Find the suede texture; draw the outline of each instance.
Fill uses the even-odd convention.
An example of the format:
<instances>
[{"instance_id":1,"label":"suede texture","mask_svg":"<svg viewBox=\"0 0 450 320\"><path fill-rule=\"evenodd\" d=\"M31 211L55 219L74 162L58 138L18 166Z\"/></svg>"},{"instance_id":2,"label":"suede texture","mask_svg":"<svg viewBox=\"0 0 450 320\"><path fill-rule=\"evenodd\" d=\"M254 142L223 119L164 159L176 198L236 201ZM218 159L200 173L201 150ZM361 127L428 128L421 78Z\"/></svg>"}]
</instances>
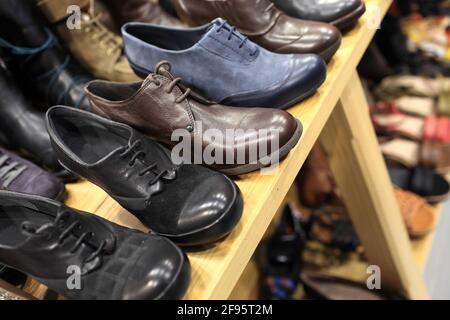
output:
<instances>
[{"instance_id":1,"label":"suede texture","mask_svg":"<svg viewBox=\"0 0 450 320\"><path fill-rule=\"evenodd\" d=\"M224 20L217 19L209 24L198 28L182 29L176 29L140 23L128 23L122 29L126 53L132 67L140 76L146 76L159 61L168 60L172 65L172 73L176 76L182 77L185 83L211 100L223 104L246 107L285 107L303 99L315 92L325 79L326 75L326 66L324 62L319 56L312 54L278 54L270 52L253 43L237 32L232 33L232 27L226 23L221 29Z\"/></svg>"}]
</instances>

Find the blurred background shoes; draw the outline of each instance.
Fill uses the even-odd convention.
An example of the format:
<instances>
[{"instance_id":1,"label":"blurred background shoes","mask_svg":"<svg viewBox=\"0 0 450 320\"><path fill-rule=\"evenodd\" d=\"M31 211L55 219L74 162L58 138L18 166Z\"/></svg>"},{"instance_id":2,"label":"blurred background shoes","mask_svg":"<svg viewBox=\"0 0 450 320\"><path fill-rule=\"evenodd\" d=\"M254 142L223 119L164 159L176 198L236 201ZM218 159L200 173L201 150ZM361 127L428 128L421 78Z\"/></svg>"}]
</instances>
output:
<instances>
[{"instance_id":1,"label":"blurred background shoes","mask_svg":"<svg viewBox=\"0 0 450 320\"><path fill-rule=\"evenodd\" d=\"M301 221L294 213L288 204L284 209L273 234L268 238L262 242L257 251L256 255L261 274L261 294L263 299L278 300L289 300L294 298L299 284L299 277L302 267L302 254L305 241L305 235L301 225Z\"/></svg>"},{"instance_id":2,"label":"blurred background shoes","mask_svg":"<svg viewBox=\"0 0 450 320\"><path fill-rule=\"evenodd\" d=\"M74 176L68 173L59 163L51 145L50 139L46 129L44 113L34 109L30 102L22 95L13 78L6 68L0 62L0 144L11 149L16 150L25 155L44 167L52 171L61 178L66 178L70 179Z\"/></svg>"},{"instance_id":3,"label":"blurred background shoes","mask_svg":"<svg viewBox=\"0 0 450 320\"><path fill-rule=\"evenodd\" d=\"M103 0L103 2L109 9L119 27L128 22L141 22L174 27L182 27L184 24L178 19L166 12L157 1L147 0Z\"/></svg>"},{"instance_id":4,"label":"blurred background shoes","mask_svg":"<svg viewBox=\"0 0 450 320\"><path fill-rule=\"evenodd\" d=\"M63 103L70 106L83 108L87 109L89 105L84 93L84 84L91 79L90 75L72 60L70 56L59 46L55 37L40 18L39 13L32 3L26 0L5 0L0 2L0 53L10 68L25 85L24 91L35 93L35 98L41 107L45 109L53 105Z\"/></svg>"},{"instance_id":5,"label":"blurred background shoes","mask_svg":"<svg viewBox=\"0 0 450 320\"><path fill-rule=\"evenodd\" d=\"M279 10L268 0L228 0L224 1L188 0L173 0L174 5L180 18L191 26L200 26L208 23L215 18L221 18L225 19L251 40L268 50L278 53L313 53L318 54L326 61L330 60L340 46L341 40L341 33L333 26L325 23L302 20L290 17Z\"/></svg>"},{"instance_id":6,"label":"blurred background shoes","mask_svg":"<svg viewBox=\"0 0 450 320\"><path fill-rule=\"evenodd\" d=\"M402 297L395 293L384 290L369 290L367 284L327 275L315 272L302 272L300 278L305 290L306 294L309 299L326 300L379 300L402 299Z\"/></svg>"}]
</instances>

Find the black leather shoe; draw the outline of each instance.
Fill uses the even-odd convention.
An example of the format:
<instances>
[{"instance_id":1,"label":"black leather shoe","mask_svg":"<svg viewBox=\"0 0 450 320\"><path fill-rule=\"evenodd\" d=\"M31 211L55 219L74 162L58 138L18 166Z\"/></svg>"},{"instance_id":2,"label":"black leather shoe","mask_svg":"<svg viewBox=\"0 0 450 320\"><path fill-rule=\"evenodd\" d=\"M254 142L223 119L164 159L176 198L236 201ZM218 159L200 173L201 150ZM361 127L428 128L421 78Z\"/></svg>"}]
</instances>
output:
<instances>
[{"instance_id":1,"label":"black leather shoe","mask_svg":"<svg viewBox=\"0 0 450 320\"><path fill-rule=\"evenodd\" d=\"M16 150L49 170L54 172L56 176L66 180L75 180L74 176L66 170L60 165L52 147L49 136L46 130L44 113L36 111L21 93L16 85L16 83L8 71L2 64L0 59L0 144L10 149Z\"/></svg>"},{"instance_id":2,"label":"black leather shoe","mask_svg":"<svg viewBox=\"0 0 450 320\"><path fill-rule=\"evenodd\" d=\"M53 290L69 299L124 299L128 300L169 299L177 299L182 298L189 284L190 272L189 262L183 252L167 239L122 227L94 215L69 208L60 203L40 197L4 191L0 191L0 263L21 271L33 277ZM80 275L79 287L75 279L77 274Z\"/></svg>"},{"instance_id":3,"label":"black leather shoe","mask_svg":"<svg viewBox=\"0 0 450 320\"><path fill-rule=\"evenodd\" d=\"M172 163L170 150L134 131L130 126L108 120L88 112L66 107L56 106L47 111L47 126L54 148L61 163L68 169L103 188L107 193L154 232L167 237L179 244L194 245L213 242L227 235L239 221L242 213L242 199L238 188L229 178L224 175L201 166L191 165L176 166Z\"/></svg>"},{"instance_id":4,"label":"black leather shoe","mask_svg":"<svg viewBox=\"0 0 450 320\"><path fill-rule=\"evenodd\" d=\"M354 26L365 11L365 5L363 0L271 0L276 6L290 15L301 19L331 23L337 27L342 31L346 31Z\"/></svg>"},{"instance_id":5,"label":"black leather shoe","mask_svg":"<svg viewBox=\"0 0 450 320\"><path fill-rule=\"evenodd\" d=\"M84 84L93 78L80 66L59 46L53 33L48 29L31 1L25 0L2 0L0 4L0 47L3 56L9 67L27 83L27 91L37 93L36 99L44 109L57 104L61 104L88 109L89 105L84 92Z\"/></svg>"}]
</instances>

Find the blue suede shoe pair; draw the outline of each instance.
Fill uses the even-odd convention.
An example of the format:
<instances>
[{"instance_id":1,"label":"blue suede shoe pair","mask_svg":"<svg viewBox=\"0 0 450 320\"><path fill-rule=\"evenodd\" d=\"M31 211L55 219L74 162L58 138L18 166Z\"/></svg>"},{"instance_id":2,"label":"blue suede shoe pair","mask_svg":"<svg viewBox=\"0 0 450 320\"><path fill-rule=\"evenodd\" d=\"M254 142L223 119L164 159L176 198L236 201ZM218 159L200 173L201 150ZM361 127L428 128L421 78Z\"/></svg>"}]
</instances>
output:
<instances>
[{"instance_id":1,"label":"blue suede shoe pair","mask_svg":"<svg viewBox=\"0 0 450 320\"><path fill-rule=\"evenodd\" d=\"M326 78L326 66L324 62L319 56L312 54L278 54L268 51L252 42L238 32L224 20L219 18L202 27L179 29L142 23L129 23L122 27L126 54L133 69L139 76L145 77L152 72L151 68L160 61L167 60L171 63L173 74L182 78L185 83L209 99L224 105L247 107L268 107L285 109L314 94Z\"/></svg>"}]
</instances>

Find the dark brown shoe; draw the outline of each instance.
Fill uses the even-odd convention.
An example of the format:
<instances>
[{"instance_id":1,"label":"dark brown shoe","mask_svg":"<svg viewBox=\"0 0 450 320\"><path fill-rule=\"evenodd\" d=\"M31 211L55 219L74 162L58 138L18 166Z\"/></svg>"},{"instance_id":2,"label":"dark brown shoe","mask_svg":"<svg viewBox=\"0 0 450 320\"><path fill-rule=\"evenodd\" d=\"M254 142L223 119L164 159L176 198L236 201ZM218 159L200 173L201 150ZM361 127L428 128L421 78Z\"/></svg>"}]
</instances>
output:
<instances>
[{"instance_id":1,"label":"dark brown shoe","mask_svg":"<svg viewBox=\"0 0 450 320\"><path fill-rule=\"evenodd\" d=\"M325 61L329 61L338 49L341 42L341 35L337 28L328 24L297 19L287 16L279 10L268 0L181 0L174 0L174 4L178 14L182 20L193 26L198 26L206 24L212 20L219 17L227 20L243 34L259 45L271 51L279 53L312 53L319 54Z\"/></svg>"},{"instance_id":2,"label":"dark brown shoe","mask_svg":"<svg viewBox=\"0 0 450 320\"><path fill-rule=\"evenodd\" d=\"M217 170L230 175L244 174L276 163L290 152L299 140L302 132L302 124L285 111L266 108L241 108L229 107L211 103L190 90L178 84L180 80L169 73L170 65L166 62L160 62L155 69L155 74L150 74L145 81L125 84L97 80L88 84L86 90L93 112L115 121L125 123L159 141L172 146L178 145L179 138L201 143L199 150L187 151L195 155L195 163L208 165ZM207 149L214 149L214 158L218 159L217 155L222 154L222 161L208 162L204 156ZM230 130L242 129L240 133L235 131L230 139L226 132ZM183 161L192 161L192 156L183 155ZM181 128L176 138L172 138L173 131ZM190 143L190 147L194 148L195 143ZM201 150L203 156L197 157ZM262 151L264 146L268 152ZM209 136L208 131L214 135ZM218 137L226 138L221 140Z\"/></svg>"},{"instance_id":3,"label":"dark brown shoe","mask_svg":"<svg viewBox=\"0 0 450 320\"><path fill-rule=\"evenodd\" d=\"M180 27L184 24L178 19L167 13L160 5L149 0L129 0L125 1L121 0L104 0L104 4L109 8L117 23L121 26L128 22L141 22L167 26Z\"/></svg>"}]
</instances>

